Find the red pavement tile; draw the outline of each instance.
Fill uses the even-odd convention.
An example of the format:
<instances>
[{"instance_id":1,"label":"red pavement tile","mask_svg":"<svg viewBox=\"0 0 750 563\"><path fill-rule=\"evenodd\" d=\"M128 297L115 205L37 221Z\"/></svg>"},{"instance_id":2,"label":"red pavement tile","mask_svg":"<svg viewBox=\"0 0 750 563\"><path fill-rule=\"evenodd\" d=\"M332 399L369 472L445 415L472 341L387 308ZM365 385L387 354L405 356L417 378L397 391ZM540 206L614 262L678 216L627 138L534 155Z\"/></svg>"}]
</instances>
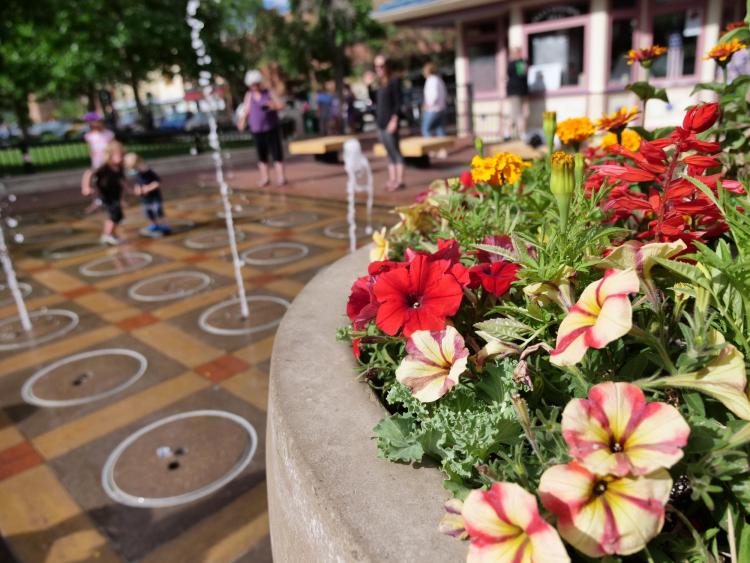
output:
<instances>
[{"instance_id":1,"label":"red pavement tile","mask_svg":"<svg viewBox=\"0 0 750 563\"><path fill-rule=\"evenodd\" d=\"M44 462L43 458L33 447L29 442L22 442L22 443L2 451L0 451L0 481L12 476Z\"/></svg>"},{"instance_id":2,"label":"red pavement tile","mask_svg":"<svg viewBox=\"0 0 750 563\"><path fill-rule=\"evenodd\" d=\"M283 229L272 234L272 237L277 238L287 238L292 236L295 235L295 231L291 229Z\"/></svg>"},{"instance_id":3,"label":"red pavement tile","mask_svg":"<svg viewBox=\"0 0 750 563\"><path fill-rule=\"evenodd\" d=\"M45 265L29 268L21 268L23 271L29 274L33 274L53 269L53 265L51 264L45 264Z\"/></svg>"},{"instance_id":4,"label":"red pavement tile","mask_svg":"<svg viewBox=\"0 0 750 563\"><path fill-rule=\"evenodd\" d=\"M84 285L77 288L62 293L62 295L68 299L74 299L83 295L97 291L97 288L91 285Z\"/></svg>"},{"instance_id":5,"label":"red pavement tile","mask_svg":"<svg viewBox=\"0 0 750 563\"><path fill-rule=\"evenodd\" d=\"M246 279L255 286L263 286L280 278L279 276L269 273L265 273L254 276L251 276Z\"/></svg>"},{"instance_id":6,"label":"red pavement tile","mask_svg":"<svg viewBox=\"0 0 750 563\"><path fill-rule=\"evenodd\" d=\"M131 331L160 322L160 319L148 313L144 313L123 320L115 324L124 331Z\"/></svg>"},{"instance_id":7,"label":"red pavement tile","mask_svg":"<svg viewBox=\"0 0 750 563\"><path fill-rule=\"evenodd\" d=\"M226 355L195 368L196 372L217 384L249 368L249 364L234 356Z\"/></svg>"}]
</instances>

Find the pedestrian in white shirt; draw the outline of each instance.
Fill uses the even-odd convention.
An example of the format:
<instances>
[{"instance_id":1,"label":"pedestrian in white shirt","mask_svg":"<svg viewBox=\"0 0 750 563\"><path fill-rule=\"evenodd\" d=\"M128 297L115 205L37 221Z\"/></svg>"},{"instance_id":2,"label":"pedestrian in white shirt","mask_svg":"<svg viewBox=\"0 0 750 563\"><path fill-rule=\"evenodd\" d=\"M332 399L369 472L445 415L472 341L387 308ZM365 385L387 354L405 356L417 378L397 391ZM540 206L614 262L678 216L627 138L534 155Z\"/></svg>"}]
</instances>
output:
<instances>
[{"instance_id":1,"label":"pedestrian in white shirt","mask_svg":"<svg viewBox=\"0 0 750 563\"><path fill-rule=\"evenodd\" d=\"M423 75L425 79L423 99L422 137L428 137L433 136L433 131L438 136L445 136L445 130L443 124L443 120L447 102L447 92L445 84L441 77L437 73L437 69L434 63L426 63L423 68Z\"/></svg>"}]
</instances>

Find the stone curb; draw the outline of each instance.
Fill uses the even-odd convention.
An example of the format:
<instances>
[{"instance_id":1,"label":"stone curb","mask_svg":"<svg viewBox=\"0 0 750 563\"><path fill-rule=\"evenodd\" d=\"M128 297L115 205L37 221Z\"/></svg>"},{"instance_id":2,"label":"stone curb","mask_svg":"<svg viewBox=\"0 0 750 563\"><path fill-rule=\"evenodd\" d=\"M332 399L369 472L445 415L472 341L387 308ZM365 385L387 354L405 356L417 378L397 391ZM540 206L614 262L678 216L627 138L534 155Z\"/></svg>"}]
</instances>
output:
<instances>
[{"instance_id":1,"label":"stone curb","mask_svg":"<svg viewBox=\"0 0 750 563\"><path fill-rule=\"evenodd\" d=\"M277 563L305 561L377 562L415 562L464 561L468 545L439 533L437 527L443 514L442 503L450 496L442 487L442 476L437 469L392 463L378 458L372 428L386 412L366 384L357 380L349 346L335 340L336 329L348 322L344 312L351 284L366 271L369 249L365 248L338 261L317 275L296 298L283 320L276 335L271 364L266 445L267 481L273 556Z\"/></svg>"}]
</instances>

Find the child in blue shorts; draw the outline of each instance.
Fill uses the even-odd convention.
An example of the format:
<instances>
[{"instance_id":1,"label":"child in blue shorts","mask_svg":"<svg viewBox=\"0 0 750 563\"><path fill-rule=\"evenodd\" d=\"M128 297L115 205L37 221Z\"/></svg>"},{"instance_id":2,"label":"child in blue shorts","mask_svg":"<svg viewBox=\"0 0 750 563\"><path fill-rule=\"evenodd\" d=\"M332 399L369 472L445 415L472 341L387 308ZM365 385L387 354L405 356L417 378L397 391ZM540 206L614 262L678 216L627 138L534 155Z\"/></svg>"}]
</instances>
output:
<instances>
[{"instance_id":1,"label":"child in blue shorts","mask_svg":"<svg viewBox=\"0 0 750 563\"><path fill-rule=\"evenodd\" d=\"M140 196L144 213L151 223L147 229L150 233L166 235L170 234L171 230L167 224L163 222L164 214L160 187L162 179L135 153L129 153L125 155L124 162L128 175L133 181L135 185L135 193Z\"/></svg>"}]
</instances>

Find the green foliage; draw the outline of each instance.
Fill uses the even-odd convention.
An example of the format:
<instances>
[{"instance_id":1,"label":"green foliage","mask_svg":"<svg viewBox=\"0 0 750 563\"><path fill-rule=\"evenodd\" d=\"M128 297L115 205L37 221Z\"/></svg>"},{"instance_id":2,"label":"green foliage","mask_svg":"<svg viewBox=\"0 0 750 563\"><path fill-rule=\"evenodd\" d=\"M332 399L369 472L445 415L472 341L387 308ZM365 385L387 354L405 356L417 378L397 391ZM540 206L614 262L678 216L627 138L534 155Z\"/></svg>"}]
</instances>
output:
<instances>
[{"instance_id":1,"label":"green foliage","mask_svg":"<svg viewBox=\"0 0 750 563\"><path fill-rule=\"evenodd\" d=\"M653 99L657 99L669 104L669 100L665 88L656 88L646 81L629 83L626 87L626 89L636 94L637 97L643 102Z\"/></svg>"}]
</instances>

